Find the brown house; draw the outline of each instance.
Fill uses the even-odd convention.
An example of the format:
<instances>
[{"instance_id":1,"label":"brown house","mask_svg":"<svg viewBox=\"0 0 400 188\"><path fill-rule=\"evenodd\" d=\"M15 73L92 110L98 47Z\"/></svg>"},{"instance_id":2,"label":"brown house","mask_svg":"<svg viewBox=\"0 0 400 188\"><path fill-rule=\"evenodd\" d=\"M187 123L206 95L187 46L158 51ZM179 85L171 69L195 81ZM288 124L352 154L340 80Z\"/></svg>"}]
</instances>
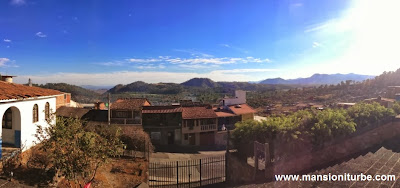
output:
<instances>
[{"instance_id":1,"label":"brown house","mask_svg":"<svg viewBox=\"0 0 400 188\"><path fill-rule=\"evenodd\" d=\"M182 145L214 145L215 143L215 135L217 131L218 118L211 106L195 106L191 107L182 107Z\"/></svg>"},{"instance_id":2,"label":"brown house","mask_svg":"<svg viewBox=\"0 0 400 188\"><path fill-rule=\"evenodd\" d=\"M376 98L365 99L364 101L368 103L376 102L383 106L385 106L387 108L393 107L392 106L396 100L394 99L384 98L380 96L379 96Z\"/></svg>"},{"instance_id":3,"label":"brown house","mask_svg":"<svg viewBox=\"0 0 400 188\"><path fill-rule=\"evenodd\" d=\"M110 107L111 113L111 118L110 116L111 122L112 124L123 125L142 125L142 110L143 106L150 106L151 104L147 99L143 98L128 98L124 99L118 99L113 103L112 103Z\"/></svg>"},{"instance_id":4,"label":"brown house","mask_svg":"<svg viewBox=\"0 0 400 188\"><path fill-rule=\"evenodd\" d=\"M158 145L177 144L181 144L181 139L182 135L181 131L182 117L182 108L179 106L143 106L142 115L142 124L143 128L150 136L153 144Z\"/></svg>"}]
</instances>

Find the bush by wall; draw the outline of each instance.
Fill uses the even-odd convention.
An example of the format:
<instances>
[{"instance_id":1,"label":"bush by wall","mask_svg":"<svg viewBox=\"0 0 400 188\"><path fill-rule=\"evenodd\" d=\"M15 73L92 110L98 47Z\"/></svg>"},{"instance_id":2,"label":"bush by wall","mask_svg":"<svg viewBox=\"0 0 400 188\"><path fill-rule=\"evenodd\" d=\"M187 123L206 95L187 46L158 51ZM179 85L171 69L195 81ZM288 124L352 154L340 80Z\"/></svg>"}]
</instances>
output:
<instances>
[{"instance_id":1,"label":"bush by wall","mask_svg":"<svg viewBox=\"0 0 400 188\"><path fill-rule=\"evenodd\" d=\"M232 139L239 152L246 156L252 156L253 152L252 143L256 141L263 143L270 143L271 153L272 157L284 158L295 153L309 151L323 147L324 144L337 138L346 136L359 130L365 127L373 126L390 121L395 114L393 109L386 108L376 103L369 104L365 103L360 103L346 110L342 109L327 109L323 111L313 110L302 110L286 116L277 116L271 117L264 121L259 122L254 120L239 122L235 125L236 129L232 133Z\"/></svg>"}]
</instances>

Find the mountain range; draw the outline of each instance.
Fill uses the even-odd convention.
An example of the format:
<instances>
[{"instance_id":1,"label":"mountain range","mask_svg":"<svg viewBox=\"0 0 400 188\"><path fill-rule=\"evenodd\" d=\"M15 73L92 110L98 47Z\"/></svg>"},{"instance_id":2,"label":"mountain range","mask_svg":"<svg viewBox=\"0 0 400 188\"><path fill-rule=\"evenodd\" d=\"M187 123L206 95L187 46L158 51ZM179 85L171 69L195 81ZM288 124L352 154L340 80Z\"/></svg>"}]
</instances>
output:
<instances>
[{"instance_id":1,"label":"mountain range","mask_svg":"<svg viewBox=\"0 0 400 188\"><path fill-rule=\"evenodd\" d=\"M315 74L310 77L306 78L288 79L287 80L280 78L276 78L268 79L258 82L261 84L277 84L296 85L312 85L333 84L337 84L343 81L349 80L356 81L361 81L374 78L376 76L364 75L363 75L351 73L349 74Z\"/></svg>"}]
</instances>

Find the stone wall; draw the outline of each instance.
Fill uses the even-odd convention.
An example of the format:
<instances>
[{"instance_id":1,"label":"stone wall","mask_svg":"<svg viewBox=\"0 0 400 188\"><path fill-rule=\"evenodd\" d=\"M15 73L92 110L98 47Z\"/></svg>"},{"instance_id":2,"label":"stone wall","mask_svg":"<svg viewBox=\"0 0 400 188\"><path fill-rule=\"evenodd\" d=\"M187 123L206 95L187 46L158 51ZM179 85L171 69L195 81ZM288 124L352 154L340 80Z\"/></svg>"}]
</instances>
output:
<instances>
[{"instance_id":1,"label":"stone wall","mask_svg":"<svg viewBox=\"0 0 400 188\"><path fill-rule=\"evenodd\" d=\"M400 121L394 121L375 128L364 133L341 141L317 151L311 152L300 156L296 156L291 158L284 161L280 161L276 163L271 167L267 168L273 174L294 174L318 167L319 166L342 159L346 157L363 151L369 148L380 144L386 140L390 139L396 136L400 135Z\"/></svg>"},{"instance_id":2,"label":"stone wall","mask_svg":"<svg viewBox=\"0 0 400 188\"><path fill-rule=\"evenodd\" d=\"M307 153L302 153L287 159L273 163L273 165L267 167L267 173L269 177L261 177L265 180L267 178L273 178L273 175L280 174L298 174L317 169L320 167L345 159L351 156L365 151L369 148L380 145L385 141L400 135L400 118L397 118L391 122L369 130L363 131L359 134L355 134L354 137L338 140L320 150ZM255 175L254 172L254 168L247 164L247 161L239 158L234 155L230 154L228 165L229 165L228 170L229 183L233 184L254 182Z\"/></svg>"}]
</instances>

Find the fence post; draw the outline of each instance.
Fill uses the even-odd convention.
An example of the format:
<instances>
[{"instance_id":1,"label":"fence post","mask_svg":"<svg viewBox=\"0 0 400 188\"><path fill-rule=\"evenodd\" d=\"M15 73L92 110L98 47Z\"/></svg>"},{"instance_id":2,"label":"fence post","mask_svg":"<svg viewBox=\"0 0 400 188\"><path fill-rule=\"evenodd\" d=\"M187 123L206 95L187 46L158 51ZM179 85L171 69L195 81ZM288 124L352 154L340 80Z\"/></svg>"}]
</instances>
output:
<instances>
[{"instance_id":1,"label":"fence post","mask_svg":"<svg viewBox=\"0 0 400 188\"><path fill-rule=\"evenodd\" d=\"M202 166L201 159L199 159L199 169L200 173L199 171L200 177L200 188L202 185Z\"/></svg>"},{"instance_id":2,"label":"fence post","mask_svg":"<svg viewBox=\"0 0 400 188\"><path fill-rule=\"evenodd\" d=\"M226 146L225 161L225 181L229 183L228 180L229 182L229 173L228 169L229 165L228 166L229 152L229 148L230 132L228 128L227 130L227 141Z\"/></svg>"},{"instance_id":3,"label":"fence post","mask_svg":"<svg viewBox=\"0 0 400 188\"><path fill-rule=\"evenodd\" d=\"M177 172L177 187L179 187L179 163L180 162L176 161L176 165L177 169L176 174Z\"/></svg>"},{"instance_id":4,"label":"fence post","mask_svg":"<svg viewBox=\"0 0 400 188\"><path fill-rule=\"evenodd\" d=\"M257 173L258 169L258 156L257 147L257 143L255 140L254 145L254 177L253 177L255 181Z\"/></svg>"},{"instance_id":5,"label":"fence post","mask_svg":"<svg viewBox=\"0 0 400 188\"><path fill-rule=\"evenodd\" d=\"M271 160L270 158L269 143L265 143L265 177L267 178L268 173L267 172L267 168L270 164Z\"/></svg>"}]
</instances>

